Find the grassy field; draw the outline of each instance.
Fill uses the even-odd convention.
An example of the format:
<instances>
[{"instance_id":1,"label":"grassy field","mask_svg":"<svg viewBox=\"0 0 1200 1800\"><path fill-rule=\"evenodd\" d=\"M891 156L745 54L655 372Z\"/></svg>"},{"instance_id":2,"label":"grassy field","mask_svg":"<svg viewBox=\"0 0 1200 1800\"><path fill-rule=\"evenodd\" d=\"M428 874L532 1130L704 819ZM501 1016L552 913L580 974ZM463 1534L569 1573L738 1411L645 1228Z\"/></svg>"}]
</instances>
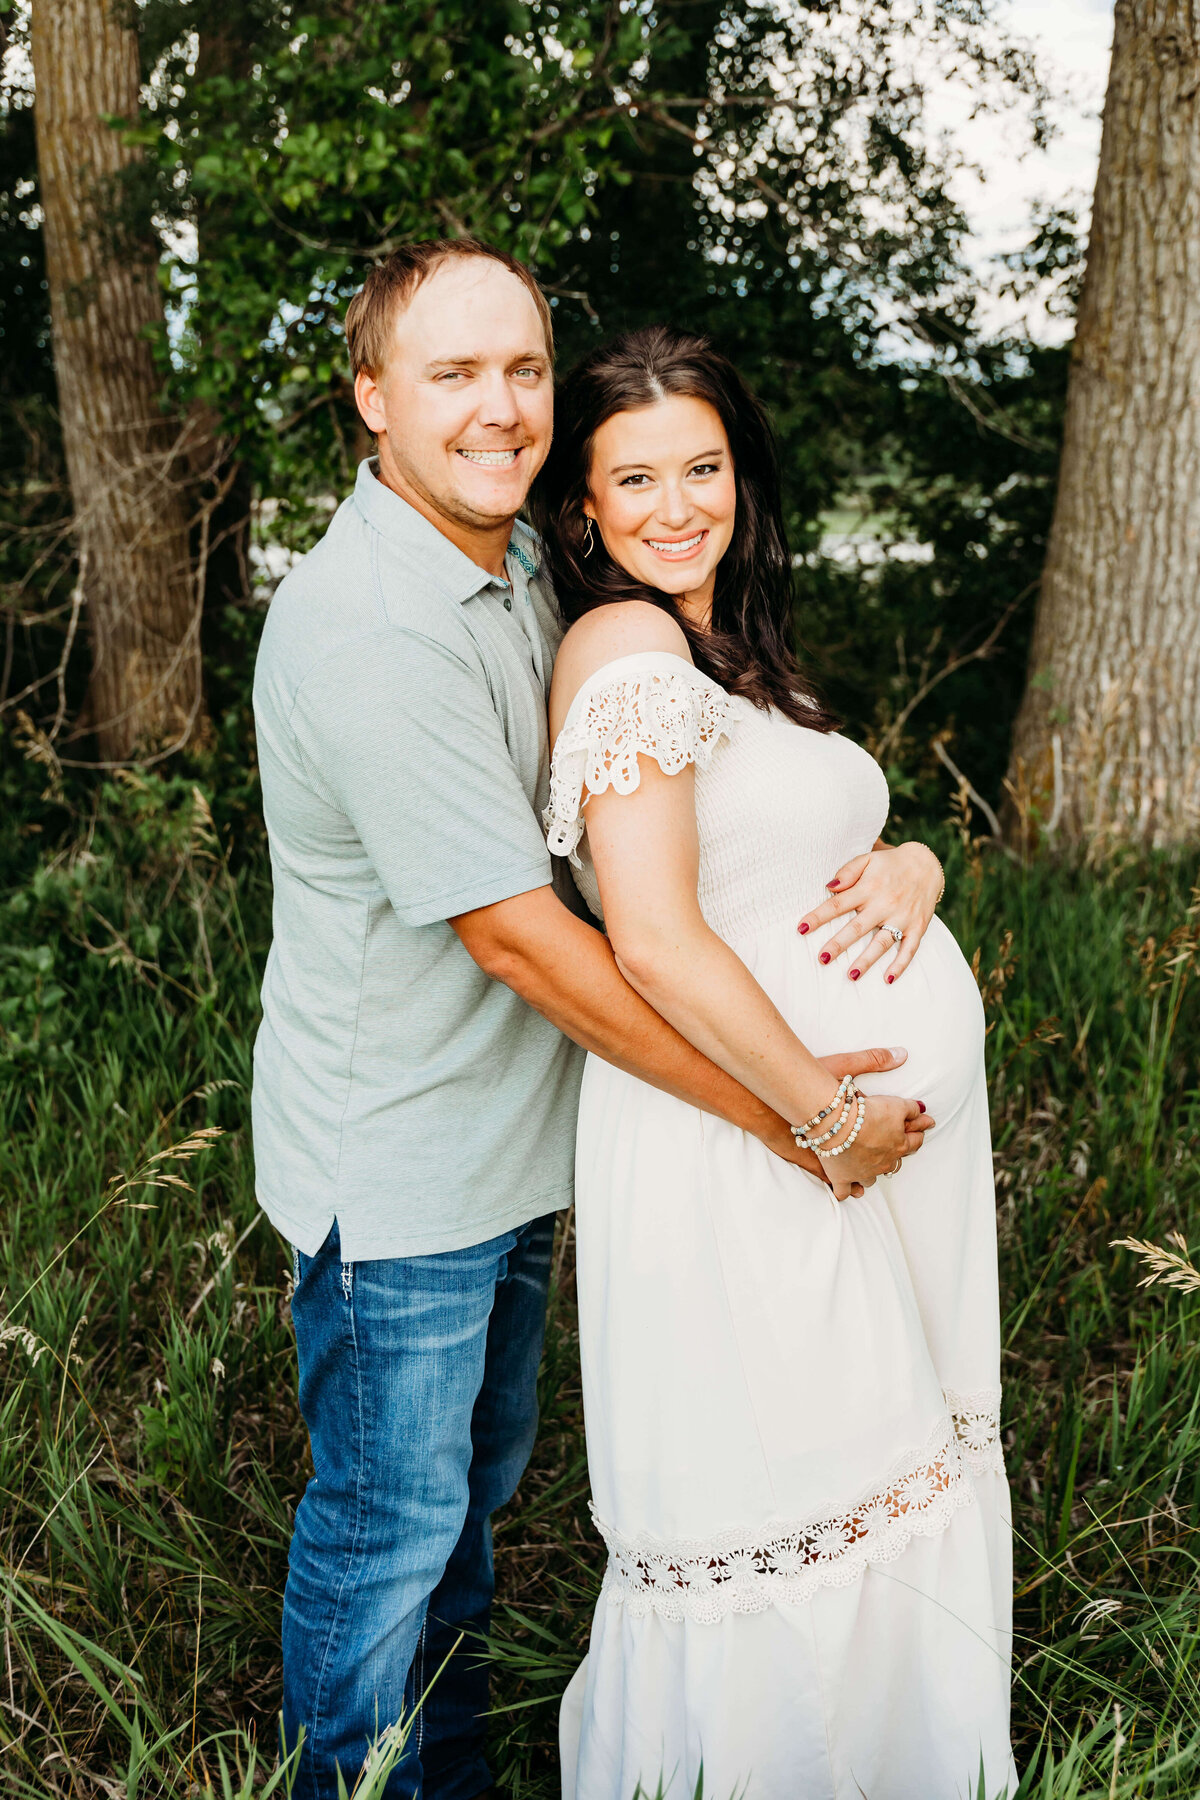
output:
<instances>
[{"instance_id":1,"label":"grassy field","mask_svg":"<svg viewBox=\"0 0 1200 1800\"><path fill-rule=\"evenodd\" d=\"M269 887L252 783L221 779L218 823L188 779L132 776L66 797L34 762L0 770L0 1106L0 1551L4 1617L0 1685L0 1791L11 1795L139 1798L257 1792L270 1775L280 1674L277 1633L291 1510L306 1478L306 1447L294 1400L287 1255L254 1204L247 1111L257 978L268 937ZM945 827L949 922L978 966L987 1005L1006 1325L1006 1441L1018 1534L1016 1726L1024 1796L1191 1796L1200 1790L1200 1295L1138 1284L1148 1265L1113 1239L1200 1240L1196 866L1120 857L1099 868L1016 867ZM587 1523L568 1224L561 1239L544 1378L544 1425L532 1469L498 1532L496 1771L510 1796L554 1796L555 1699L582 1649L599 1574L598 1545Z\"/></svg>"}]
</instances>

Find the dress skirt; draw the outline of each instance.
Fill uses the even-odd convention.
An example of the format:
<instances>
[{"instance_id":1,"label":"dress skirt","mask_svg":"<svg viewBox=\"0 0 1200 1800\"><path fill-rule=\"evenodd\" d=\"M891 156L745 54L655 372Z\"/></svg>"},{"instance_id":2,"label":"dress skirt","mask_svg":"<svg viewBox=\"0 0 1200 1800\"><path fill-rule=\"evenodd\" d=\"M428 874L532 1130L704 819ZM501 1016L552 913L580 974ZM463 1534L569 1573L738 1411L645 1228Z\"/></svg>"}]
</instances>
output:
<instances>
[{"instance_id":1,"label":"dress skirt","mask_svg":"<svg viewBox=\"0 0 1200 1800\"><path fill-rule=\"evenodd\" d=\"M924 1100L938 1125L897 1176L844 1203L745 1134L591 1057L585 1074L578 1132L577 1221L581 1349L593 1510L610 1555L587 1658L563 1698L561 1733L564 1800L693 1799L702 1776L705 1800L999 1800L1017 1787L1009 1744L1012 1537L999 1437L999 1333L994 1200L979 994L957 944L936 919L905 977L888 987L878 966L854 984L816 958L832 927L799 939L789 922L746 934L732 945L803 1041L818 1055L879 1045L908 1048L904 1070L859 1085Z\"/></svg>"}]
</instances>

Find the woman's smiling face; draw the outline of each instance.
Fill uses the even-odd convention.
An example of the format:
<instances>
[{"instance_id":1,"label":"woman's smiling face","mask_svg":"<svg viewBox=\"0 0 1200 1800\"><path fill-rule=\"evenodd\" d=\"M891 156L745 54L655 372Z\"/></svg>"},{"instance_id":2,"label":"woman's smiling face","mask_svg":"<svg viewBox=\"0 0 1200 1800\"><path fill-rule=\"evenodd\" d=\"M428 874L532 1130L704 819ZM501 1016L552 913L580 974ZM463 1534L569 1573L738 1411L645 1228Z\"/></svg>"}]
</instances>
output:
<instances>
[{"instance_id":1,"label":"woman's smiling face","mask_svg":"<svg viewBox=\"0 0 1200 1800\"><path fill-rule=\"evenodd\" d=\"M736 510L736 481L727 435L716 411L707 401L687 396L669 396L646 407L613 415L595 433L584 512L594 520L611 559L639 581L676 598L692 620L705 628L709 622L717 566L732 540Z\"/></svg>"}]
</instances>

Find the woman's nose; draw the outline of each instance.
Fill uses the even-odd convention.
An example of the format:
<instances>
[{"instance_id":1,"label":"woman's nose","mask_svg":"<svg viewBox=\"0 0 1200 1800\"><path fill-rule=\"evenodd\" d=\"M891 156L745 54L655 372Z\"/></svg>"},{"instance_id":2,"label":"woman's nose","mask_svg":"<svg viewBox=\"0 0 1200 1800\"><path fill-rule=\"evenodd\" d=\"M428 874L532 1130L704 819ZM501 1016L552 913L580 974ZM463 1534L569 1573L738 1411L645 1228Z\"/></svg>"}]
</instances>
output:
<instances>
[{"instance_id":1,"label":"woman's nose","mask_svg":"<svg viewBox=\"0 0 1200 1800\"><path fill-rule=\"evenodd\" d=\"M661 498L659 509L659 516L664 527L671 530L681 530L690 518L692 511L691 502L682 487L668 487Z\"/></svg>"}]
</instances>

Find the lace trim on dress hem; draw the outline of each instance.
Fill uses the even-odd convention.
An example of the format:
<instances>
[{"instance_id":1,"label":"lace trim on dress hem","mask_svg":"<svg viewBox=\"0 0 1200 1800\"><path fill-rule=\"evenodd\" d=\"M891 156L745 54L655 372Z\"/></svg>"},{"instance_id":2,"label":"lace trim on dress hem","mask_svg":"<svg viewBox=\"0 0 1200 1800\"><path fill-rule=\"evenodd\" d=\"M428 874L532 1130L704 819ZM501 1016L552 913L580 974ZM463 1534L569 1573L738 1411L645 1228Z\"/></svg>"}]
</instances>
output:
<instances>
[{"instance_id":1,"label":"lace trim on dress hem","mask_svg":"<svg viewBox=\"0 0 1200 1800\"><path fill-rule=\"evenodd\" d=\"M992 1473L1006 1474L1000 1435L1000 1419L1002 1390L998 1385L960 1393L950 1389L944 1390L945 1401L953 1421L959 1444L971 1473L976 1476Z\"/></svg>"},{"instance_id":2,"label":"lace trim on dress hem","mask_svg":"<svg viewBox=\"0 0 1200 1800\"><path fill-rule=\"evenodd\" d=\"M843 1511L770 1527L769 1537L735 1528L706 1541L665 1541L647 1536L627 1540L592 1513L610 1554L602 1588L611 1602L624 1604L632 1616L657 1614L665 1619L715 1623L731 1613L759 1613L778 1603L801 1604L822 1587L851 1586L870 1565L889 1563L901 1555L914 1536L931 1537L944 1532L958 1509L972 1503L976 1494L950 1417L944 1414L921 1449L907 1452L880 1483Z\"/></svg>"},{"instance_id":3,"label":"lace trim on dress hem","mask_svg":"<svg viewBox=\"0 0 1200 1800\"><path fill-rule=\"evenodd\" d=\"M652 755L667 775L679 773L689 761L706 767L720 738L729 734L732 702L722 689L678 658L680 666L677 670L643 669L599 684L589 691L577 717L565 724L553 748L549 803L542 816L550 851L580 866L576 850L586 824L581 814L584 788L591 794L603 793L609 786L626 795L639 785L638 754Z\"/></svg>"}]
</instances>

